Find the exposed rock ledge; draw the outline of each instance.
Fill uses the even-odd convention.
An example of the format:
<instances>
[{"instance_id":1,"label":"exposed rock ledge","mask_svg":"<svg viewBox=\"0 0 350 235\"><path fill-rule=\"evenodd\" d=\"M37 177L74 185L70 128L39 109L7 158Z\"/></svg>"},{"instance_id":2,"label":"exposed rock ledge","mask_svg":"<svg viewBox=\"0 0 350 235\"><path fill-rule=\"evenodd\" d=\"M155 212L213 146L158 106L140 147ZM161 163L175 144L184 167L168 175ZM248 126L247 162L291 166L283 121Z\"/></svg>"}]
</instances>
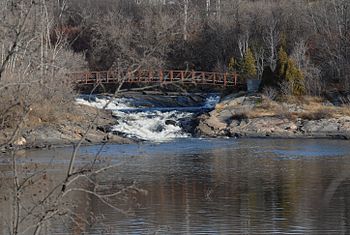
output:
<instances>
[{"instance_id":1,"label":"exposed rock ledge","mask_svg":"<svg viewBox=\"0 0 350 235\"><path fill-rule=\"evenodd\" d=\"M222 102L217 105L216 109L207 114L204 114L199 117L198 124L195 131L196 136L215 137L225 136L234 137L265 137L288 138L327 138L350 139L350 116L343 114L339 111L340 107L335 107L328 104L322 104L316 109L312 103L307 107L302 105L272 102L266 106L266 98L258 95L254 96L242 95L244 96L234 96L226 97ZM309 109L313 106L312 110Z\"/></svg>"},{"instance_id":2,"label":"exposed rock ledge","mask_svg":"<svg viewBox=\"0 0 350 235\"><path fill-rule=\"evenodd\" d=\"M22 148L35 148L58 147L77 144L84 135L83 145L107 143L127 144L136 142L137 141L110 132L108 128L116 123L116 121L111 112L96 109L91 107L80 105L73 105L71 112L72 113L62 114L64 118L58 119L52 122L46 122L32 116L27 122L30 124L22 128L19 137L12 146L16 146ZM7 129L7 130L0 132L0 146L9 140L14 130L12 129ZM10 146L3 147L0 151L5 151ZM91 124L90 130L86 134L86 132ZM95 119L97 112L99 112L96 121Z\"/></svg>"}]
</instances>

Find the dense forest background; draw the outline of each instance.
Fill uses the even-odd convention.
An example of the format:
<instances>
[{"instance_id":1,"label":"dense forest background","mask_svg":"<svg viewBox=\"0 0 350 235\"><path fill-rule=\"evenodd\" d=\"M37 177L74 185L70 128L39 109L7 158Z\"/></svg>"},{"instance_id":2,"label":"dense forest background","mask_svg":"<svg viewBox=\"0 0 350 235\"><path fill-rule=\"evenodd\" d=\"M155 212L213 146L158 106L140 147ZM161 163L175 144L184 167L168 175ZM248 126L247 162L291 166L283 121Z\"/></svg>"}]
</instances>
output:
<instances>
[{"instance_id":1,"label":"dense forest background","mask_svg":"<svg viewBox=\"0 0 350 235\"><path fill-rule=\"evenodd\" d=\"M271 72L276 75L284 73L285 78L300 84L302 92L312 95L319 95L326 86L349 89L350 67L350 2L346 0L322 0L314 1L306 0L280 1L270 0L181 0L176 1L156 0L131 1L121 0L73 0L68 2L62 18L61 27L69 37L71 47L75 52L84 53L90 70L104 70L136 64L152 68L191 69L209 71L222 71L237 70L242 74L262 78L264 72L271 77ZM290 71L280 68L289 63Z\"/></svg>"},{"instance_id":2,"label":"dense forest background","mask_svg":"<svg viewBox=\"0 0 350 235\"><path fill-rule=\"evenodd\" d=\"M345 0L145 0L5 0L0 2L0 106L0 127L8 126L9 120L21 120L23 113L31 112L44 113L61 113L67 102L72 102L74 96L73 87L66 75L67 72L83 70L107 70L132 68L173 69L238 72L242 78L255 78L262 79L265 86L273 88L284 95L323 95L325 91L335 90L348 91L350 87L350 1Z\"/></svg>"}]
</instances>

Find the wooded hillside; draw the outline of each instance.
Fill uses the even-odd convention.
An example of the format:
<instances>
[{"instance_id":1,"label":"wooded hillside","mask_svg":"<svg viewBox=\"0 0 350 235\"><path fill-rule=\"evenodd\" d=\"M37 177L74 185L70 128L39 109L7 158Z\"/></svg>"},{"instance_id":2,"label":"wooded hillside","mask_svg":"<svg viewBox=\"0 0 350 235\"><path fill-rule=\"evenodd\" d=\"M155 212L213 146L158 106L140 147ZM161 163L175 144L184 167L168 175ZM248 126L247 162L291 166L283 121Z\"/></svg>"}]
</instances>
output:
<instances>
[{"instance_id":1,"label":"wooded hillside","mask_svg":"<svg viewBox=\"0 0 350 235\"><path fill-rule=\"evenodd\" d=\"M233 69L244 73L244 58L248 51L252 52L256 69L256 77L261 78L265 69L270 68L273 72L278 69L279 51L284 50L291 62L303 75L302 83L307 94L320 94L325 85L339 83L342 88L349 89L350 49L350 2L346 0L320 0L316 1L302 0L287 1L261 0L250 1L244 0L188 0L168 1L146 0L142 1L108 0L71 0L66 6L62 21L69 35L74 52L85 53L90 69L101 70L141 63L143 67L182 69L190 69L212 71L226 71Z\"/></svg>"},{"instance_id":2,"label":"wooded hillside","mask_svg":"<svg viewBox=\"0 0 350 235\"><path fill-rule=\"evenodd\" d=\"M346 0L203 0L60 0L7 0L0 3L0 53L0 85L2 105L0 125L4 126L8 119L16 119L9 110L19 109L20 116L34 104L43 107L42 101L48 102L49 107L52 100L59 111L72 92L72 88L65 77L66 72L81 70L105 70L123 68L181 69L211 71L236 71L244 78L262 78L267 86L273 86L287 95L321 95L327 89L339 89L347 92L350 87L350 2Z\"/></svg>"}]
</instances>

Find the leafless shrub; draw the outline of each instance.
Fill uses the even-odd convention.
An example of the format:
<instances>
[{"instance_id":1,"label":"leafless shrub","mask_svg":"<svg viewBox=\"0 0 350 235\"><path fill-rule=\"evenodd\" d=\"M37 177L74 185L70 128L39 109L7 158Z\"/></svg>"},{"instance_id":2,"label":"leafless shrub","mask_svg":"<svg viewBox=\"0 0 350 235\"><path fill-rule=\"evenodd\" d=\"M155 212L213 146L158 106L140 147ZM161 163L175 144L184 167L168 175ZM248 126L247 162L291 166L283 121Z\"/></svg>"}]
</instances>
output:
<instances>
[{"instance_id":1,"label":"leafless shrub","mask_svg":"<svg viewBox=\"0 0 350 235\"><path fill-rule=\"evenodd\" d=\"M276 116L283 119L286 119L295 121L297 117L297 115L293 113L288 111L289 110L282 109L278 112L276 112Z\"/></svg>"},{"instance_id":2,"label":"leafless shrub","mask_svg":"<svg viewBox=\"0 0 350 235\"><path fill-rule=\"evenodd\" d=\"M278 92L275 88L271 87L265 87L263 90L262 94L266 97L271 100L276 100L276 99L278 96Z\"/></svg>"},{"instance_id":3,"label":"leafless shrub","mask_svg":"<svg viewBox=\"0 0 350 235\"><path fill-rule=\"evenodd\" d=\"M292 86L291 82L286 81L282 81L279 85L280 87L280 91L283 96L286 97L292 96L293 92L293 84Z\"/></svg>"},{"instance_id":4,"label":"leafless shrub","mask_svg":"<svg viewBox=\"0 0 350 235\"><path fill-rule=\"evenodd\" d=\"M343 90L349 92L350 90L350 64L349 60L345 63L344 68L344 76L342 80L342 82Z\"/></svg>"},{"instance_id":5,"label":"leafless shrub","mask_svg":"<svg viewBox=\"0 0 350 235\"><path fill-rule=\"evenodd\" d=\"M325 89L324 81L322 81L321 70L315 67L311 66L307 68L303 70L303 71L305 78L305 85L306 91L308 95L319 96L321 96L323 91L325 90Z\"/></svg>"},{"instance_id":6,"label":"leafless shrub","mask_svg":"<svg viewBox=\"0 0 350 235\"><path fill-rule=\"evenodd\" d=\"M217 60L215 67L214 66L214 71L221 72L227 72L228 70L227 65L226 67L225 63L218 61Z\"/></svg>"},{"instance_id":7,"label":"leafless shrub","mask_svg":"<svg viewBox=\"0 0 350 235\"><path fill-rule=\"evenodd\" d=\"M342 104L343 105L349 106L350 104L350 96L348 93L347 95L341 96L339 97L340 101Z\"/></svg>"},{"instance_id":8,"label":"leafless shrub","mask_svg":"<svg viewBox=\"0 0 350 235\"><path fill-rule=\"evenodd\" d=\"M321 79L321 72L319 68L312 64L308 55L308 48L307 44L303 41L301 41L295 44L295 45L291 56L300 70L302 71L304 77L304 81L307 94L309 95L320 96L322 92L324 87Z\"/></svg>"},{"instance_id":9,"label":"leafless shrub","mask_svg":"<svg viewBox=\"0 0 350 235\"><path fill-rule=\"evenodd\" d=\"M5 4L0 12L0 16L5 19L0 24L0 30L4 36L0 38L1 51L0 72L0 129L16 127L25 110L29 110L29 114L34 113L40 114L44 116L48 114L53 115L64 112L65 108L73 99L74 95L73 86L66 76L67 72L85 67L84 57L70 51L67 41L63 34L54 30L53 12L48 11L49 6L55 6L50 2L43 2L39 4L31 3L27 1L18 1L17 7L11 6ZM55 42L51 41L52 32L57 36ZM10 47L10 51L5 49Z\"/></svg>"}]
</instances>

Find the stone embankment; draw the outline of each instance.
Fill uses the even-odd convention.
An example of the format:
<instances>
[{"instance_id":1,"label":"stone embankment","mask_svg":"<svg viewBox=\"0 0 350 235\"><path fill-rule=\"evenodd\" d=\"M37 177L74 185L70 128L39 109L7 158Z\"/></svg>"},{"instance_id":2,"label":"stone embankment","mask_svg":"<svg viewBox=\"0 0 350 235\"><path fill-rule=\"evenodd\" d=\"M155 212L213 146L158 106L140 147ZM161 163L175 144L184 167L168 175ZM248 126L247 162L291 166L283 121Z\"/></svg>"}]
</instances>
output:
<instances>
[{"instance_id":1,"label":"stone embankment","mask_svg":"<svg viewBox=\"0 0 350 235\"><path fill-rule=\"evenodd\" d=\"M248 95L242 94L237 96L232 95L225 98L217 105L215 109L209 113L201 115L198 119L198 125L195 130L195 135L205 137L218 137L222 136L235 137L264 137L287 138L327 138L350 139L350 119L348 107L337 107L332 105L328 102L321 102L303 101L298 103L276 102L272 101L265 97L258 95Z\"/></svg>"}]
</instances>

